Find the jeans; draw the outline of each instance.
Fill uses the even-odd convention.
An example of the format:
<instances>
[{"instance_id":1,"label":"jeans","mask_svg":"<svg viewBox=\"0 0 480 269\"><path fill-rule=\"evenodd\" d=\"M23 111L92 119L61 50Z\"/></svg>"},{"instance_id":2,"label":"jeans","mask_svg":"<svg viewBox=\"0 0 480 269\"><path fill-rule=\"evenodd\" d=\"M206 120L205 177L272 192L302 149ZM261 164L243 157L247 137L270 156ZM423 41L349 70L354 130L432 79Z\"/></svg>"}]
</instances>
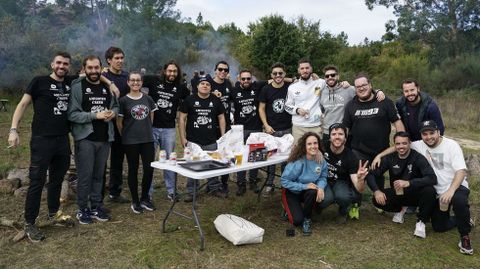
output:
<instances>
[{"instance_id":1,"label":"jeans","mask_svg":"<svg viewBox=\"0 0 480 269\"><path fill-rule=\"evenodd\" d=\"M158 147L159 150L165 150L167 155L167 159L169 158L170 154L174 151L175 147L176 139L176 128L153 128L153 134L155 146L156 149ZM168 194L175 194L176 189L176 185L177 175L175 172L171 171L163 170L163 174L166 187ZM150 190L150 197L153 192L153 184Z\"/></svg>"},{"instance_id":2,"label":"jeans","mask_svg":"<svg viewBox=\"0 0 480 269\"><path fill-rule=\"evenodd\" d=\"M65 174L70 166L70 154L71 154L68 134L61 136L32 136L30 143L31 154L31 158L29 170L29 176L31 181L27 193L25 205L25 223L34 224L37 217L38 217L41 200L42 191L46 181L47 169L49 172L49 181L47 185L47 200L49 213L56 213L60 206L60 199L61 187Z\"/></svg>"},{"instance_id":3,"label":"jeans","mask_svg":"<svg viewBox=\"0 0 480 269\"><path fill-rule=\"evenodd\" d=\"M242 171L237 173L237 185L240 186L245 186L246 184L246 171ZM254 183L252 182L256 182L258 173L258 169L253 169L248 171L249 177L249 182ZM249 137L251 133L256 132L261 132L261 130L244 130L244 142L245 144L248 137ZM246 161L248 160L244 160L242 161Z\"/></svg>"},{"instance_id":4,"label":"jeans","mask_svg":"<svg viewBox=\"0 0 480 269\"><path fill-rule=\"evenodd\" d=\"M223 189L222 188L222 184L218 179L218 177L207 178L207 190L211 192L214 191ZM195 179L187 178L187 192L192 195L194 188L194 181L198 179ZM215 150L217 149L217 145L216 143L208 145L202 146L200 147L204 150ZM197 189L199 185L200 184L197 184Z\"/></svg>"},{"instance_id":5,"label":"jeans","mask_svg":"<svg viewBox=\"0 0 480 269\"><path fill-rule=\"evenodd\" d=\"M75 159L77 170L78 181L77 182L77 204L80 209L88 208L88 202L90 201L91 208L96 208L102 206L102 197L103 177L105 170L105 165L107 161L110 148L110 142L101 142L91 141L87 139L82 139L84 140L75 141Z\"/></svg>"},{"instance_id":6,"label":"jeans","mask_svg":"<svg viewBox=\"0 0 480 269\"><path fill-rule=\"evenodd\" d=\"M346 215L351 204L356 203L360 203L362 196L350 183L344 180L337 180L329 185L333 191L334 198L335 202L339 205L339 212L342 216Z\"/></svg>"},{"instance_id":7,"label":"jeans","mask_svg":"<svg viewBox=\"0 0 480 269\"><path fill-rule=\"evenodd\" d=\"M273 184L275 176L276 165L272 165L267 167L267 180L266 185L268 186L272 186L275 184ZM272 135L275 137L281 137L286 134L291 134L291 129L285 129L287 130L275 131ZM281 171L283 174L283 171L286 165L286 162L281 164Z\"/></svg>"},{"instance_id":8,"label":"jeans","mask_svg":"<svg viewBox=\"0 0 480 269\"><path fill-rule=\"evenodd\" d=\"M464 236L469 234L471 230L470 221L470 214L469 207L468 198L470 191L469 189L461 185L455 192L451 200L448 210L445 212L439 210L439 203L437 198L436 203L432 216L432 226L434 231L439 232L443 232L448 230L458 225L458 229L460 236ZM450 208L452 208L455 216L455 222L450 217Z\"/></svg>"},{"instance_id":9,"label":"jeans","mask_svg":"<svg viewBox=\"0 0 480 269\"><path fill-rule=\"evenodd\" d=\"M153 175L153 169L150 165L154 158L155 150L153 142L149 143L134 144L128 145L124 145L128 166L128 183L133 203L137 203L140 202L138 195L138 175L139 161L140 155L142 159L143 171L141 201L149 200L149 191L151 186Z\"/></svg>"}]
</instances>

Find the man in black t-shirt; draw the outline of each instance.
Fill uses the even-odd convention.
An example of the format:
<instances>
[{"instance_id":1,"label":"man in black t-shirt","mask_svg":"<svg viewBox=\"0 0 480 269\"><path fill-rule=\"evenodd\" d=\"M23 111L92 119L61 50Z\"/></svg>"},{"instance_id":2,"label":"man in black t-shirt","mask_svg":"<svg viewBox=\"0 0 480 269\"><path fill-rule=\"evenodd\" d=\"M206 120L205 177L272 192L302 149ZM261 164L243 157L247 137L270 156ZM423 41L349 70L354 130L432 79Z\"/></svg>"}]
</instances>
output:
<instances>
[{"instance_id":1,"label":"man in black t-shirt","mask_svg":"<svg viewBox=\"0 0 480 269\"><path fill-rule=\"evenodd\" d=\"M155 111L153 123L153 134L155 146L160 150L165 150L168 158L175 148L176 138L176 128L175 130L177 112L178 108L186 97L190 95L187 88L182 82L180 66L174 61L170 61L163 66L163 73L159 76L143 76L143 86L149 88L149 94L159 109ZM173 201L176 195L176 172L164 170L163 174L167 191L167 198Z\"/></svg>"},{"instance_id":2,"label":"man in black t-shirt","mask_svg":"<svg viewBox=\"0 0 480 269\"><path fill-rule=\"evenodd\" d=\"M179 122L178 125L181 145L185 147L189 141L201 146L203 150L217 150L216 140L219 138L218 133L220 129L220 135L225 134L225 109L219 98L215 97L214 95L210 94L211 88L209 80L205 77L199 77L198 92L187 97L180 108ZM214 178L208 178L207 191L212 195L225 198L227 197L226 191L222 189L222 185L215 176ZM185 202L191 202L193 199L193 192L196 186L196 180L187 178L187 188L188 194L184 199Z\"/></svg>"},{"instance_id":3,"label":"man in black t-shirt","mask_svg":"<svg viewBox=\"0 0 480 269\"><path fill-rule=\"evenodd\" d=\"M33 117L31 130L30 153L31 158L29 172L30 183L25 202L25 233L32 242L38 242L45 239L45 235L36 227L35 222L39 214L42 191L46 181L47 169L49 174L49 180L47 196L48 210L48 218L61 217L59 212L61 185L70 163L70 150L68 134L69 128L67 117L67 109L70 90L71 77L66 77L70 67L71 55L65 52L59 52L54 57L51 63L52 73L48 76L38 76L31 81L13 115L8 141L10 147L15 147L19 145L19 137L17 131L20 122L29 104L33 102Z\"/></svg>"},{"instance_id":4,"label":"man in black t-shirt","mask_svg":"<svg viewBox=\"0 0 480 269\"><path fill-rule=\"evenodd\" d=\"M437 178L433 169L423 155L410 148L410 141L409 134L405 132L397 132L394 136L394 140L395 152L388 155L382 158L380 166L367 176L368 185L374 194L372 201L375 206L389 212L400 212L394 216L393 221L399 223L403 223L404 206L418 206L417 222L414 235L422 238L426 238L425 225L430 219L436 204L436 191L433 186L437 184ZM390 181L390 188L386 189L377 185L376 177L382 177L387 170L389 171Z\"/></svg>"},{"instance_id":5,"label":"man in black t-shirt","mask_svg":"<svg viewBox=\"0 0 480 269\"><path fill-rule=\"evenodd\" d=\"M258 99L261 89L268 83L265 81L252 81L252 75L251 71L245 69L240 71L239 78L239 85L233 88L230 94L234 113L234 124L239 125L243 125L244 133L244 143L245 143L250 134L254 132L262 132L262 125L258 113L258 109L259 103ZM237 183L238 189L236 194L241 197L246 191L246 171L237 172ZM249 179L250 189L258 193L257 180L258 169L253 169L249 171Z\"/></svg>"},{"instance_id":6,"label":"man in black t-shirt","mask_svg":"<svg viewBox=\"0 0 480 269\"><path fill-rule=\"evenodd\" d=\"M109 183L109 201L117 203L129 203L129 200L121 195L123 179L123 174L122 176L124 158L125 154L121 140L121 137L116 126L116 122L113 121L114 126L115 138L111 145ZM125 96L129 92L129 88L127 84L128 77L128 73L123 70L124 60L125 55L122 49L117 47L109 47L105 53L105 58L108 64L108 70L102 74L112 81L118 88L120 92L118 98Z\"/></svg>"},{"instance_id":7,"label":"man in black t-shirt","mask_svg":"<svg viewBox=\"0 0 480 269\"><path fill-rule=\"evenodd\" d=\"M391 123L394 125L397 132L405 130L393 102L387 98L381 102L376 99L372 89L372 85L367 75L363 74L359 74L355 79L354 83L356 91L356 95L353 100L348 103L345 108L345 112L343 122L348 129L352 137L351 146L354 152L360 160L367 160L371 163L376 155L389 147L389 141L391 129Z\"/></svg>"},{"instance_id":8,"label":"man in black t-shirt","mask_svg":"<svg viewBox=\"0 0 480 269\"><path fill-rule=\"evenodd\" d=\"M102 191L104 182L103 178L110 148L110 144L114 139L114 126L112 121L118 113L118 103L116 97L110 93L100 81L101 60L96 56L87 56L83 62L86 78L80 80L72 85L72 95L68 107L68 118L72 123L72 132L75 142L75 159L77 170L78 179L77 188L77 203L78 207L77 218L80 224L89 224L93 223L92 218L101 221L106 221L110 220L110 216L103 210Z\"/></svg>"},{"instance_id":9,"label":"man in black t-shirt","mask_svg":"<svg viewBox=\"0 0 480 269\"><path fill-rule=\"evenodd\" d=\"M330 197L334 197L334 201L339 205L340 222L345 222L347 213L351 219L359 219L359 206L362 197L361 193L365 190L365 177L368 171L368 162L359 165L359 161L351 150L345 146L347 138L346 136L347 130L343 124L339 123L335 123L330 126L329 131L329 137L330 141L326 141L324 156L328 166L328 172L327 181L330 187L327 191L334 191Z\"/></svg>"},{"instance_id":10,"label":"man in black t-shirt","mask_svg":"<svg viewBox=\"0 0 480 269\"><path fill-rule=\"evenodd\" d=\"M259 100L259 115L262 122L265 132L274 136L280 137L286 134L291 134L292 122L292 117L285 109L285 103L290 83L286 83L284 80L286 74L285 71L285 66L281 63L275 63L271 68L271 76L273 80L272 83L263 87L260 93ZM270 196L274 189L275 165L267 167L267 181L264 196ZM282 172L286 164L282 164Z\"/></svg>"}]
</instances>

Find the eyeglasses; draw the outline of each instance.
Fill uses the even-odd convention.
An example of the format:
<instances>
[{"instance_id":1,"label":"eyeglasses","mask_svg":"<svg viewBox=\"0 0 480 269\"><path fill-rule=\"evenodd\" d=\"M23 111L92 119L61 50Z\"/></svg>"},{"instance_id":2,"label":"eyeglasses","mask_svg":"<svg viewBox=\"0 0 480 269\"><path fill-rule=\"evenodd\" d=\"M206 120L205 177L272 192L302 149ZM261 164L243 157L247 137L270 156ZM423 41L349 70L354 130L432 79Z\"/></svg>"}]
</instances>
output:
<instances>
[{"instance_id":1,"label":"eyeglasses","mask_svg":"<svg viewBox=\"0 0 480 269\"><path fill-rule=\"evenodd\" d=\"M128 80L133 83L139 83L143 81L140 79L130 79L132 80Z\"/></svg>"},{"instance_id":2,"label":"eyeglasses","mask_svg":"<svg viewBox=\"0 0 480 269\"><path fill-rule=\"evenodd\" d=\"M229 68L218 68L216 69L220 72L224 72L228 73L229 72Z\"/></svg>"},{"instance_id":3,"label":"eyeglasses","mask_svg":"<svg viewBox=\"0 0 480 269\"><path fill-rule=\"evenodd\" d=\"M272 72L272 75L275 76L283 76L284 72Z\"/></svg>"},{"instance_id":4,"label":"eyeglasses","mask_svg":"<svg viewBox=\"0 0 480 269\"><path fill-rule=\"evenodd\" d=\"M337 76L337 73L333 73L331 74L325 74L325 78L329 79L327 78L333 78Z\"/></svg>"},{"instance_id":5,"label":"eyeglasses","mask_svg":"<svg viewBox=\"0 0 480 269\"><path fill-rule=\"evenodd\" d=\"M361 84L363 85L355 86L356 89L359 89L367 87L369 84Z\"/></svg>"},{"instance_id":6,"label":"eyeglasses","mask_svg":"<svg viewBox=\"0 0 480 269\"><path fill-rule=\"evenodd\" d=\"M243 77L242 76L241 81L250 81L251 79L251 77Z\"/></svg>"}]
</instances>

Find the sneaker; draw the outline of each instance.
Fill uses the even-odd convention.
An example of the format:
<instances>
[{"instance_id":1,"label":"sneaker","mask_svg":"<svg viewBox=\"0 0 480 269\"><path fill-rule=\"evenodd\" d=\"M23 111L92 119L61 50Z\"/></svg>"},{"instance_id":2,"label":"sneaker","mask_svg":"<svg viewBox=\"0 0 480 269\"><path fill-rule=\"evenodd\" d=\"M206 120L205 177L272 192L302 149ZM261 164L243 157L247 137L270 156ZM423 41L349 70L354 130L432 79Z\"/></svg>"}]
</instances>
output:
<instances>
[{"instance_id":1,"label":"sneaker","mask_svg":"<svg viewBox=\"0 0 480 269\"><path fill-rule=\"evenodd\" d=\"M303 234L304 236L308 236L312 234L311 227L311 220L306 218L305 218L303 222L302 229Z\"/></svg>"},{"instance_id":2,"label":"sneaker","mask_svg":"<svg viewBox=\"0 0 480 269\"><path fill-rule=\"evenodd\" d=\"M92 224L93 222L92 218L91 217L90 210L87 208L83 208L85 209L79 209L76 215L76 217L80 224L84 224L84 225L88 224Z\"/></svg>"},{"instance_id":3,"label":"sneaker","mask_svg":"<svg viewBox=\"0 0 480 269\"><path fill-rule=\"evenodd\" d=\"M426 238L425 225L420 219L416 224L416 229L415 227L414 235L421 238Z\"/></svg>"},{"instance_id":4,"label":"sneaker","mask_svg":"<svg viewBox=\"0 0 480 269\"><path fill-rule=\"evenodd\" d=\"M143 209L140 203L132 203L131 206L132 211L136 214L138 214L143 213Z\"/></svg>"},{"instance_id":5,"label":"sneaker","mask_svg":"<svg viewBox=\"0 0 480 269\"><path fill-rule=\"evenodd\" d=\"M152 211L156 210L155 206L153 204L150 200L145 200L141 202L140 205L142 208L148 211Z\"/></svg>"},{"instance_id":6,"label":"sneaker","mask_svg":"<svg viewBox=\"0 0 480 269\"><path fill-rule=\"evenodd\" d=\"M193 195L191 194L186 194L183 200L184 202L189 203L187 202L192 202L193 200Z\"/></svg>"},{"instance_id":7,"label":"sneaker","mask_svg":"<svg viewBox=\"0 0 480 269\"><path fill-rule=\"evenodd\" d=\"M245 185L241 185L240 187L239 185L236 193L237 196L243 196L246 192L246 187Z\"/></svg>"},{"instance_id":8,"label":"sneaker","mask_svg":"<svg viewBox=\"0 0 480 269\"><path fill-rule=\"evenodd\" d=\"M75 225L75 221L73 219L70 215L66 215L60 210L55 213L52 213L48 214L47 219L47 221L53 223L51 224L55 226L66 227L72 227Z\"/></svg>"},{"instance_id":9,"label":"sneaker","mask_svg":"<svg viewBox=\"0 0 480 269\"><path fill-rule=\"evenodd\" d=\"M174 193L168 193L167 195L167 199L171 201L169 202L177 202L179 201L178 194Z\"/></svg>"},{"instance_id":10,"label":"sneaker","mask_svg":"<svg viewBox=\"0 0 480 269\"><path fill-rule=\"evenodd\" d=\"M348 214L350 219L354 219L359 220L359 207L357 203L354 203L350 208Z\"/></svg>"},{"instance_id":11,"label":"sneaker","mask_svg":"<svg viewBox=\"0 0 480 269\"><path fill-rule=\"evenodd\" d=\"M126 198L120 195L117 196L109 195L109 201L113 203L131 203L129 202L131 201Z\"/></svg>"},{"instance_id":12,"label":"sneaker","mask_svg":"<svg viewBox=\"0 0 480 269\"><path fill-rule=\"evenodd\" d=\"M29 223L25 224L24 230L27 236L31 242L37 243L45 239L46 238L44 234L37 228L35 224L27 224Z\"/></svg>"},{"instance_id":13,"label":"sneaker","mask_svg":"<svg viewBox=\"0 0 480 269\"><path fill-rule=\"evenodd\" d=\"M469 255L473 255L473 247L472 249L470 240L469 235L464 235L466 236L461 237L460 241L458 245L460 250L460 253Z\"/></svg>"},{"instance_id":14,"label":"sneaker","mask_svg":"<svg viewBox=\"0 0 480 269\"><path fill-rule=\"evenodd\" d=\"M224 191L220 190L215 190L208 193L212 196L213 196L226 199L228 197L228 193Z\"/></svg>"},{"instance_id":15,"label":"sneaker","mask_svg":"<svg viewBox=\"0 0 480 269\"><path fill-rule=\"evenodd\" d=\"M104 222L111 220L111 216L105 212L105 210L101 207L97 207L96 209L92 209L90 213L90 217L99 221Z\"/></svg>"},{"instance_id":16,"label":"sneaker","mask_svg":"<svg viewBox=\"0 0 480 269\"><path fill-rule=\"evenodd\" d=\"M272 196L272 195L274 191L274 186L266 186L264 192L262 194L263 197L268 197Z\"/></svg>"},{"instance_id":17,"label":"sneaker","mask_svg":"<svg viewBox=\"0 0 480 269\"><path fill-rule=\"evenodd\" d=\"M259 193L260 190L257 184L257 181L255 180L251 180L249 183L249 189L255 193Z\"/></svg>"},{"instance_id":18,"label":"sneaker","mask_svg":"<svg viewBox=\"0 0 480 269\"><path fill-rule=\"evenodd\" d=\"M282 210L281 217L282 220L284 221L288 221L288 215L286 211L284 210Z\"/></svg>"},{"instance_id":19,"label":"sneaker","mask_svg":"<svg viewBox=\"0 0 480 269\"><path fill-rule=\"evenodd\" d=\"M408 209L407 207L402 207L401 211L394 214L393 219L392 217L392 222L401 224L404 223L404 216L405 214Z\"/></svg>"}]
</instances>

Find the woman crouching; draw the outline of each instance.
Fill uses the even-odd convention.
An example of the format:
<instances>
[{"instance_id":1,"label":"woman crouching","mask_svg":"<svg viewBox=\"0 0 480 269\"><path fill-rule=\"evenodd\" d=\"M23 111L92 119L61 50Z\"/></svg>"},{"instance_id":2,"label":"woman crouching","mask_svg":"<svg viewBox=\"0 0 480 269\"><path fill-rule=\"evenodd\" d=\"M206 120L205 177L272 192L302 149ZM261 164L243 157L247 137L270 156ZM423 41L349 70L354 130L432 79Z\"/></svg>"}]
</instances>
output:
<instances>
[{"instance_id":1,"label":"woman crouching","mask_svg":"<svg viewBox=\"0 0 480 269\"><path fill-rule=\"evenodd\" d=\"M324 204L331 203L332 197L325 196L331 196L331 192L325 191L327 187L327 165L323 158L319 149L320 137L316 134L312 132L306 132L298 141L297 145L292 151L288 159L288 163L281 177L282 193L282 203L288 217L289 222L296 226L302 225L303 235L311 235L311 218L312 210L316 201L322 209Z\"/></svg>"}]
</instances>

